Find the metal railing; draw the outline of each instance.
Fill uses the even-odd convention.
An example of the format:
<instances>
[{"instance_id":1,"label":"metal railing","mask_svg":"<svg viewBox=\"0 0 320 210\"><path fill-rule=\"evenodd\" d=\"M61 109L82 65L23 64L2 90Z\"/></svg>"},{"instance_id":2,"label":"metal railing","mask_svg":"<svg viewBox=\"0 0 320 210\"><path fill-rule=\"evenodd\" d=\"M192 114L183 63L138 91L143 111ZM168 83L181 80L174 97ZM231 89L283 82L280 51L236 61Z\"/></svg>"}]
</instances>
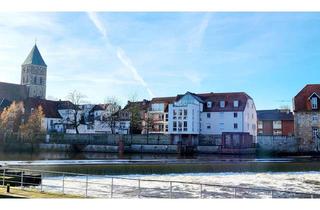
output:
<instances>
[{"instance_id":1,"label":"metal railing","mask_svg":"<svg viewBox=\"0 0 320 210\"><path fill-rule=\"evenodd\" d=\"M86 198L171 198L234 198L320 198L320 194L299 192L294 192L272 189L244 187L190 182L157 180L120 177L83 174L62 172L13 168L0 168L0 182L3 186L9 184L12 186L18 187L24 190L37 190L41 192L51 192L63 194L77 195Z\"/></svg>"}]
</instances>

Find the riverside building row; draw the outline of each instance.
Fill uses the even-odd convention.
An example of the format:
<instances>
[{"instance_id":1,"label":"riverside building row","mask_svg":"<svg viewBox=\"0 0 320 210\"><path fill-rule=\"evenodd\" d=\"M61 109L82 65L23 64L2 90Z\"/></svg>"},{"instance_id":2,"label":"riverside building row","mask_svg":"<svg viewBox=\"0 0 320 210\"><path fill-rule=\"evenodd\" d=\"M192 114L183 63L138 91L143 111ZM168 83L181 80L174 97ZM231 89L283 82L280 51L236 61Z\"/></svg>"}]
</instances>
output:
<instances>
[{"instance_id":1,"label":"riverside building row","mask_svg":"<svg viewBox=\"0 0 320 210\"><path fill-rule=\"evenodd\" d=\"M147 100L132 102L128 101L127 105L123 108L114 104L90 104L76 105L68 101L60 101L46 100L47 72L47 66L43 59L36 44L21 66L21 84L16 84L0 82L0 112L14 101L23 101L26 118L38 105L42 107L44 112L43 127L47 132L58 132L75 133L74 120L80 123L78 129L80 133L157 134L169 134L175 142L183 140L193 142L201 135L214 136L223 136L222 141L232 141L236 142L240 139L255 142L256 135L282 135L289 136L293 135L301 140L301 144L306 145L305 147L320 148L318 137L320 126L319 114L320 100L320 84L308 84L294 97L293 106L294 113L288 110L264 110L256 111L254 101L250 96L243 92L215 93L194 93L190 92L170 97L158 97Z\"/></svg>"}]
</instances>

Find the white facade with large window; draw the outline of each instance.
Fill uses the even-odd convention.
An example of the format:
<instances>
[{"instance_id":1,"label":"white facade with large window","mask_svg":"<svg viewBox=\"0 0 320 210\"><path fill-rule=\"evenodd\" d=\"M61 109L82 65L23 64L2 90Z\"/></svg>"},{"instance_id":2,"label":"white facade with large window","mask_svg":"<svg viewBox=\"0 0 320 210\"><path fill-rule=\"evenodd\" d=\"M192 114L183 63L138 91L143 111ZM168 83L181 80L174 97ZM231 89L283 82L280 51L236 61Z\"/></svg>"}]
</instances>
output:
<instances>
[{"instance_id":1,"label":"white facade with large window","mask_svg":"<svg viewBox=\"0 0 320 210\"><path fill-rule=\"evenodd\" d=\"M244 110L238 110L239 100L235 100L230 103L229 101L229 107L227 101L221 100L214 102L210 101L204 102L201 98L194 94L186 93L182 98L174 103L169 105L169 134L198 134L219 135L225 132L246 132L253 136L257 136L257 118L256 109L253 100L251 99L246 100ZM219 106L220 111L209 111L214 105ZM230 110L230 106L235 107L234 111ZM208 111L203 111L205 107ZM226 108L226 111L222 110Z\"/></svg>"}]
</instances>

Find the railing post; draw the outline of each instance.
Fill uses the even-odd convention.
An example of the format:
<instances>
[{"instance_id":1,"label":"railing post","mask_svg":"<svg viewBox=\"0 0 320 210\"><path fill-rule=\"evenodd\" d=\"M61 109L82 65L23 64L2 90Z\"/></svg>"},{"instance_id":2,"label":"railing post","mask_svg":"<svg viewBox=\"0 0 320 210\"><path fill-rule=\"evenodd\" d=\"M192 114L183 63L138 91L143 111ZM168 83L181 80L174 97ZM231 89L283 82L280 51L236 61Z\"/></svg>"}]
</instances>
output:
<instances>
[{"instance_id":1,"label":"railing post","mask_svg":"<svg viewBox=\"0 0 320 210\"><path fill-rule=\"evenodd\" d=\"M237 188L234 188L234 198L238 197L237 196L236 191L237 193Z\"/></svg>"},{"instance_id":2,"label":"railing post","mask_svg":"<svg viewBox=\"0 0 320 210\"><path fill-rule=\"evenodd\" d=\"M172 181L170 181L170 200L172 197Z\"/></svg>"},{"instance_id":3,"label":"railing post","mask_svg":"<svg viewBox=\"0 0 320 210\"><path fill-rule=\"evenodd\" d=\"M40 176L40 180L41 178L40 182L41 181L40 191L43 192L43 174L41 171Z\"/></svg>"},{"instance_id":4,"label":"railing post","mask_svg":"<svg viewBox=\"0 0 320 210\"><path fill-rule=\"evenodd\" d=\"M64 190L65 180L65 174L63 172L63 174L62 177L63 175L62 180L62 194L64 194Z\"/></svg>"},{"instance_id":5,"label":"railing post","mask_svg":"<svg viewBox=\"0 0 320 210\"><path fill-rule=\"evenodd\" d=\"M274 198L274 194L272 189L271 192L271 198Z\"/></svg>"},{"instance_id":6,"label":"railing post","mask_svg":"<svg viewBox=\"0 0 320 210\"><path fill-rule=\"evenodd\" d=\"M23 186L23 171L21 171L21 186L20 186L22 190Z\"/></svg>"},{"instance_id":7,"label":"railing post","mask_svg":"<svg viewBox=\"0 0 320 210\"><path fill-rule=\"evenodd\" d=\"M110 197L113 198L113 176L111 179L111 191L110 194L111 192Z\"/></svg>"},{"instance_id":8,"label":"railing post","mask_svg":"<svg viewBox=\"0 0 320 210\"><path fill-rule=\"evenodd\" d=\"M202 200L203 196L203 186L204 185L200 184L200 197Z\"/></svg>"},{"instance_id":9,"label":"railing post","mask_svg":"<svg viewBox=\"0 0 320 210\"><path fill-rule=\"evenodd\" d=\"M139 178L138 183L138 198L140 198L141 193L140 182L141 182Z\"/></svg>"},{"instance_id":10,"label":"railing post","mask_svg":"<svg viewBox=\"0 0 320 210\"><path fill-rule=\"evenodd\" d=\"M86 175L86 191L85 196L87 199L88 193L88 175Z\"/></svg>"},{"instance_id":11,"label":"railing post","mask_svg":"<svg viewBox=\"0 0 320 210\"><path fill-rule=\"evenodd\" d=\"M5 181L6 169L4 167L3 172L3 178L2 182L3 186L5 185Z\"/></svg>"}]
</instances>

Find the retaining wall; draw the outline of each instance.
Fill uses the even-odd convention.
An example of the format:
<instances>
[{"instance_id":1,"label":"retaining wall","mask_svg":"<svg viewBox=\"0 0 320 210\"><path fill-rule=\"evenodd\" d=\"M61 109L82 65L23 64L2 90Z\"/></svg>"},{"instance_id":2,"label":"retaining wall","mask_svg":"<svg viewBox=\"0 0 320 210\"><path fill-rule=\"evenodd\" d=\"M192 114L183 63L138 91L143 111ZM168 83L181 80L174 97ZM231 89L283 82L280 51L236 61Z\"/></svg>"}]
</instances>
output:
<instances>
[{"instance_id":1,"label":"retaining wall","mask_svg":"<svg viewBox=\"0 0 320 210\"><path fill-rule=\"evenodd\" d=\"M271 136L259 135L257 138L258 147L258 151L263 152L277 152L290 153L299 152L299 143L298 139L292 136Z\"/></svg>"}]
</instances>

